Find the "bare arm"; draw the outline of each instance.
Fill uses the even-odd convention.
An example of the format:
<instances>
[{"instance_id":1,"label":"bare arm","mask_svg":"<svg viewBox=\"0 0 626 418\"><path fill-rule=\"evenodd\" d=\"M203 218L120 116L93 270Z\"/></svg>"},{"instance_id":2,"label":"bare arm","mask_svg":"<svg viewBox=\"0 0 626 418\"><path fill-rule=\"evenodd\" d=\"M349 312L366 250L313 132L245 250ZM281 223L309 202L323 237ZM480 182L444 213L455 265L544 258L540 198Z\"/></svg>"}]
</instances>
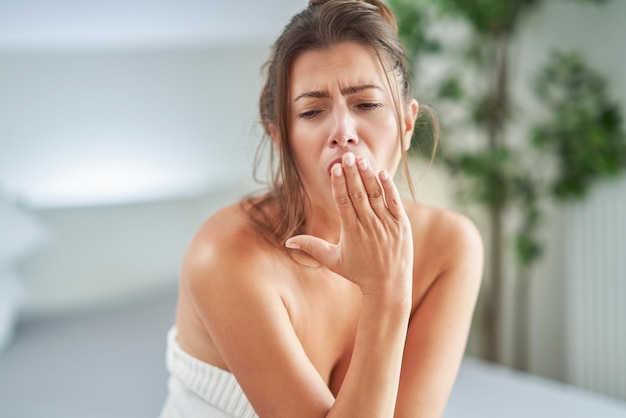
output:
<instances>
[{"instance_id":1,"label":"bare arm","mask_svg":"<svg viewBox=\"0 0 626 418\"><path fill-rule=\"evenodd\" d=\"M405 341L411 304L413 259L413 241L410 223L395 185L386 173L380 174L380 183L366 160L360 160L355 164L349 153L343 157L343 173L338 165L333 168L332 181L333 191L341 222L341 234L339 244L333 245L314 237L302 236L288 241L288 246L294 244L320 261L326 267L358 285L363 293L363 300L351 362L329 416L392 417L397 395L403 349Z\"/></svg>"},{"instance_id":2,"label":"bare arm","mask_svg":"<svg viewBox=\"0 0 626 418\"><path fill-rule=\"evenodd\" d=\"M395 417L399 418L408 417L441 417L445 409L465 348L473 312L481 281L483 264L483 253L482 242L478 233L470 221L456 214L447 214L441 222L442 226L438 231L447 231L441 239L446 242L445 250L447 262L424 296L418 301L419 305L412 315L409 326L402 368L401 380Z\"/></svg>"}]
</instances>

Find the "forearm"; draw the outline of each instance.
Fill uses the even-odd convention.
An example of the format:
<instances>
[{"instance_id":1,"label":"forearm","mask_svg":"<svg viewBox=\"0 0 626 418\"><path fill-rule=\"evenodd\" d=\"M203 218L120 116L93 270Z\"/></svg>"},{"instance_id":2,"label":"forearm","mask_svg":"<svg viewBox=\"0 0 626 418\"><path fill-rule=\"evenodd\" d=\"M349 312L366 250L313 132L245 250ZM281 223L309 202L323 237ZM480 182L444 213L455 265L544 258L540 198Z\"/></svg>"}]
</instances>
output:
<instances>
[{"instance_id":1,"label":"forearm","mask_svg":"<svg viewBox=\"0 0 626 418\"><path fill-rule=\"evenodd\" d=\"M329 417L342 416L392 417L397 396L403 352L411 306L410 298L405 298L398 301L381 301L371 297L364 297L351 361L344 380L335 402L328 415Z\"/></svg>"},{"instance_id":2,"label":"forearm","mask_svg":"<svg viewBox=\"0 0 626 418\"><path fill-rule=\"evenodd\" d=\"M417 308L410 319L407 333L396 413L396 417L442 417L464 353L475 305L480 287L482 272L482 242L478 233L474 226L464 218L446 217L447 228L453 228L453 237L445 240L450 264L430 281L425 281L421 291L417 288L414 295Z\"/></svg>"}]
</instances>

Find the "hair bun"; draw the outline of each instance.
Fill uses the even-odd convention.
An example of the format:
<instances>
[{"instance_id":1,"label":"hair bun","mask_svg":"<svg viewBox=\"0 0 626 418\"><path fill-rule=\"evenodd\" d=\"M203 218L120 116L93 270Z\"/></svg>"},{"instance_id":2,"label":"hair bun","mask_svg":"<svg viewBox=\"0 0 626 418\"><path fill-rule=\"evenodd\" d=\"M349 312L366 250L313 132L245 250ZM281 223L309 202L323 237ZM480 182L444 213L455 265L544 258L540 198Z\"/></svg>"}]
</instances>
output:
<instances>
[{"instance_id":1,"label":"hair bun","mask_svg":"<svg viewBox=\"0 0 626 418\"><path fill-rule=\"evenodd\" d=\"M381 18L394 28L397 33L398 29L396 19L392 11L386 4L379 0L342 0L345 2L364 3L369 5L375 7L377 11ZM342 1L340 0L309 0L309 7L320 6L326 3L333 1Z\"/></svg>"}]
</instances>

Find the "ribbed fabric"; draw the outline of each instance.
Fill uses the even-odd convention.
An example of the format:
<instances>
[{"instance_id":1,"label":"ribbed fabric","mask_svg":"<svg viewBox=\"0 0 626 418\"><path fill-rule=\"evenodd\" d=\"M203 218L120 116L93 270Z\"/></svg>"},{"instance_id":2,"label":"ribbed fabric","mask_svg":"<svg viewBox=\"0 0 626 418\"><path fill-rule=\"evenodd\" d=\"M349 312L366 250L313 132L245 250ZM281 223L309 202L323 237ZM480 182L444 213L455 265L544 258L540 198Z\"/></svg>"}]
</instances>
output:
<instances>
[{"instance_id":1,"label":"ribbed fabric","mask_svg":"<svg viewBox=\"0 0 626 418\"><path fill-rule=\"evenodd\" d=\"M257 418L257 416L233 374L197 359L193 357L181 349L176 340L176 327L172 327L168 333L167 340L168 340L166 361L169 372L178 379L190 390L212 407L234 418ZM184 404L184 399L176 399L175 403ZM174 396L174 392L170 392L170 397Z\"/></svg>"}]
</instances>

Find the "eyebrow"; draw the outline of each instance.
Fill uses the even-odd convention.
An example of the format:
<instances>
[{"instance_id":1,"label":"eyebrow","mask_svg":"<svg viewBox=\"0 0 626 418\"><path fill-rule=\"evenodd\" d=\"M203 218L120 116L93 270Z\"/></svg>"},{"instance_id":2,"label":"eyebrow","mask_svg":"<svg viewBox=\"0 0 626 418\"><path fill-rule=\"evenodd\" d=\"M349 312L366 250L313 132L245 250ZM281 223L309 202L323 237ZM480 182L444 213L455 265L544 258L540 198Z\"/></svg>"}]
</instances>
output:
<instances>
[{"instance_id":1,"label":"eyebrow","mask_svg":"<svg viewBox=\"0 0 626 418\"><path fill-rule=\"evenodd\" d=\"M342 89L341 92L342 95L350 95L358 93L365 90L372 89L383 91L381 87L371 84L363 84L365 85L352 86ZM328 98L330 94L326 91L311 91L300 94L294 100L294 102L302 98Z\"/></svg>"}]
</instances>

